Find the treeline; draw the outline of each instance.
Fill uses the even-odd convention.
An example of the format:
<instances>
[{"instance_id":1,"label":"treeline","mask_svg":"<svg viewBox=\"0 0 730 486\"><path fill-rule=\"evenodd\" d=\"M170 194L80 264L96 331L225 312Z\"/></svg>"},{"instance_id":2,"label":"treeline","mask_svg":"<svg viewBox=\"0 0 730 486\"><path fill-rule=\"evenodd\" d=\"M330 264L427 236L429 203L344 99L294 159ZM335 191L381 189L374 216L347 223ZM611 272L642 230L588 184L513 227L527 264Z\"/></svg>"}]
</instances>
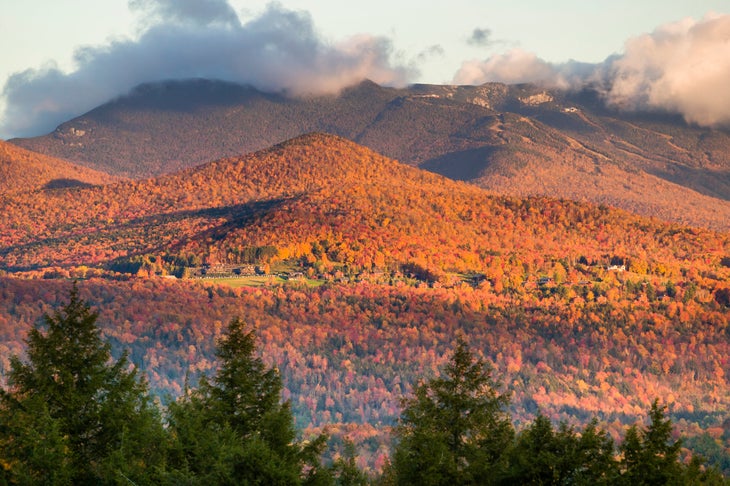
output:
<instances>
[{"instance_id":1,"label":"treeline","mask_svg":"<svg viewBox=\"0 0 730 486\"><path fill-rule=\"evenodd\" d=\"M582 430L576 430L562 422L556 430L548 419L540 415L516 434L507 410L509 396L498 392L499 384L493 380L491 367L481 359L476 359L463 339L459 339L451 358L439 376L419 385L412 396L403 400L404 409L395 432L396 443L392 461L386 468L382 479L385 484L465 485L470 484L600 485L660 485L723 484L728 483L717 470L702 468L702 459L695 455L687 465L678 460L682 440L672 440L672 423L665 415L665 410L655 399L648 414L649 424L642 427L635 425L627 429L620 445L616 447L609 435L598 427L595 418Z\"/></svg>"},{"instance_id":2,"label":"treeline","mask_svg":"<svg viewBox=\"0 0 730 486\"><path fill-rule=\"evenodd\" d=\"M289 404L280 402L281 380L277 370L266 367L256 353L253 333L239 320L232 321L217 346L218 368L212 380L203 378L196 389L186 389L186 393L163 411L150 397L146 383L129 364L126 354L116 361L111 360L110 345L103 341L96 326L97 315L80 298L74 286L68 303L59 311L44 317L46 332L33 328L28 337L28 363L12 358L8 389L0 393L0 484L91 484L332 484L340 463L324 468L318 460L326 439L323 435L311 441L297 440Z\"/></svg>"},{"instance_id":3,"label":"treeline","mask_svg":"<svg viewBox=\"0 0 730 486\"><path fill-rule=\"evenodd\" d=\"M184 394L164 408L151 397L146 383L125 354L113 361L109 343L104 341L96 324L98 316L81 298L75 285L64 307L44 316L44 324L28 332L26 361L12 357L7 388L0 390L0 484L369 484L729 484L716 469L703 467L698 456L685 463L680 460L681 440L673 440L671 422L656 400L650 409L648 426L630 426L618 448L595 420L580 431L562 423L557 430L542 414L516 433L508 412L509 396L499 391L500 385L492 377L492 367L471 352L462 337L439 375L420 384L403 400L401 418L394 431L395 449L380 475L369 475L359 468L351 444L334 454L335 460L321 460L328 438L323 434L304 440L297 436L289 401L282 401L282 380L276 367L267 367L257 352L254 331L239 319L232 319L216 343L217 367L212 377L202 376L195 388L186 384Z\"/></svg>"},{"instance_id":4,"label":"treeline","mask_svg":"<svg viewBox=\"0 0 730 486\"><path fill-rule=\"evenodd\" d=\"M359 465L380 469L392 452L388 431L400 412L399 400L422 378L429 378L446 362L456 335L468 335L470 345L493 364L512 396L511 414L520 425L533 419L538 409L552 421L584 426L594 416L615 440L645 413L654 397L663 398L679 431L688 438L684 448L702 453L725 471L730 471L730 430L727 367L730 345L726 336L730 314L708 295L685 302L681 289L675 297L648 298L627 293L614 297L597 288L595 298L574 297L569 301L556 293L531 293L507 299L484 288L463 287L446 289L364 285L325 285L314 290L295 286L235 289L193 282L146 279L115 281L93 279L79 283L83 298L99 310L103 336L112 344L115 357L128 348L129 358L149 378L152 391L160 397L182 395L186 374L191 382L216 370L215 341L222 336L227 322L239 315L255 327L267 364L278 367L283 379L283 397L290 400L297 427L318 433L327 426L334 437L349 436L358 447ZM30 281L0 278L0 370L5 376L10 368L9 356L24 354L26 333L40 318L62 304L71 283L55 280Z\"/></svg>"}]
</instances>

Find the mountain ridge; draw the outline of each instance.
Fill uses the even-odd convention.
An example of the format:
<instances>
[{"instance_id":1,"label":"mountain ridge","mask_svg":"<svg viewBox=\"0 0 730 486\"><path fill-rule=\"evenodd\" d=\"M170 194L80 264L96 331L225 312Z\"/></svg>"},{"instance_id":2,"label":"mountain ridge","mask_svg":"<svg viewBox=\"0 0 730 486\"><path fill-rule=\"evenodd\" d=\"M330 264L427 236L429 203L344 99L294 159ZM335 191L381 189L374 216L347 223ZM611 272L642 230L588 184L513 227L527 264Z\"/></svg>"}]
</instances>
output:
<instances>
[{"instance_id":1,"label":"mountain ridge","mask_svg":"<svg viewBox=\"0 0 730 486\"><path fill-rule=\"evenodd\" d=\"M596 262L611 256L627 260L669 262L678 266L686 250L675 248L678 241L697 249L692 254L716 253L727 246L726 238L719 233L676 226L613 209L565 200L503 197L474 186L393 161L365 147L338 136L316 133L304 135L255 153L216 161L157 178L61 191L40 191L5 198L0 223L0 266L10 272L37 270L53 267L104 266L142 256L155 254L213 264L237 263L246 248L274 248L279 260L291 259L301 266L340 264L361 269L391 269L413 264L434 274L476 272L495 263L494 254L511 255L510 271L524 272L519 262L538 267L547 259L575 259L579 255ZM706 242L698 246L695 235L702 235Z\"/></svg>"},{"instance_id":2,"label":"mountain ridge","mask_svg":"<svg viewBox=\"0 0 730 486\"><path fill-rule=\"evenodd\" d=\"M106 184L119 180L119 177L100 172L53 157L30 151L0 140L0 195L27 192L40 189L59 189L78 186Z\"/></svg>"},{"instance_id":3,"label":"mountain ridge","mask_svg":"<svg viewBox=\"0 0 730 486\"><path fill-rule=\"evenodd\" d=\"M200 79L147 85L59 126L52 134L31 139L14 139L12 143L120 175L138 178L172 172L216 159L255 151L311 131L329 132L352 140L392 158L508 195L561 197L607 204L670 221L727 230L730 214L730 132L692 127L669 115L618 112L604 108L596 95L589 92L571 93L524 85L487 84L480 86L416 85L403 89L385 88L367 81L334 95L304 98L289 98L234 84Z\"/></svg>"}]
</instances>

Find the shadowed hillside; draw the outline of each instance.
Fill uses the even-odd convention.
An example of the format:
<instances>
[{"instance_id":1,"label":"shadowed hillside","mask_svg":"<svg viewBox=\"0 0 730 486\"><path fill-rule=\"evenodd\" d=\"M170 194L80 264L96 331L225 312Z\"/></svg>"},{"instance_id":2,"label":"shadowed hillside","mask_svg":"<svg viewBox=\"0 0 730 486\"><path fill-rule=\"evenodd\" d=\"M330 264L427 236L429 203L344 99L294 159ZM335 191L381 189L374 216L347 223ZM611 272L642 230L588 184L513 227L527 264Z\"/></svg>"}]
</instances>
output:
<instances>
[{"instance_id":1,"label":"shadowed hillside","mask_svg":"<svg viewBox=\"0 0 730 486\"><path fill-rule=\"evenodd\" d=\"M537 269L552 259L600 261L612 257L645 265L655 262L674 268L705 255L721 255L727 245L727 235L672 226L616 210L576 202L537 198L517 199L492 195L481 189L392 161L366 148L332 135L310 134L246 156L224 159L171 175L104 186L18 195L5 200L1 217L0 265L10 271L24 271L57 266L100 265L149 254L216 264L239 263L240 255L250 248L275 247L278 260L295 259L301 266L335 263L361 269L392 269L404 265L430 271L434 278L445 272L478 272L497 264L506 275L533 267Z\"/></svg>"},{"instance_id":2,"label":"shadowed hillside","mask_svg":"<svg viewBox=\"0 0 730 486\"><path fill-rule=\"evenodd\" d=\"M48 189L57 189L104 184L112 182L119 178L58 159L29 151L8 143L0 141L0 194L11 194L31 191L43 188Z\"/></svg>"}]
</instances>

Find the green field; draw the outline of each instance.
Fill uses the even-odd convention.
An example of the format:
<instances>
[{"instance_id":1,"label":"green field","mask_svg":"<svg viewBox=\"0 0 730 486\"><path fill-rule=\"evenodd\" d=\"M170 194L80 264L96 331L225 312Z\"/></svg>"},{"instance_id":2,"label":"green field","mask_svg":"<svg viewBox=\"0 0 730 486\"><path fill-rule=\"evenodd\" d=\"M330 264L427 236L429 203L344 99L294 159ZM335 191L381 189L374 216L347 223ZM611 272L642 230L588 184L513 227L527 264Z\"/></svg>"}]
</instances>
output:
<instances>
[{"instance_id":1,"label":"green field","mask_svg":"<svg viewBox=\"0 0 730 486\"><path fill-rule=\"evenodd\" d=\"M289 280L276 276L247 276L243 277L229 277L209 279L205 281L229 286L233 288L248 287L261 287L269 285L303 285L309 287L317 287L322 285L325 281L305 278L306 279Z\"/></svg>"}]
</instances>

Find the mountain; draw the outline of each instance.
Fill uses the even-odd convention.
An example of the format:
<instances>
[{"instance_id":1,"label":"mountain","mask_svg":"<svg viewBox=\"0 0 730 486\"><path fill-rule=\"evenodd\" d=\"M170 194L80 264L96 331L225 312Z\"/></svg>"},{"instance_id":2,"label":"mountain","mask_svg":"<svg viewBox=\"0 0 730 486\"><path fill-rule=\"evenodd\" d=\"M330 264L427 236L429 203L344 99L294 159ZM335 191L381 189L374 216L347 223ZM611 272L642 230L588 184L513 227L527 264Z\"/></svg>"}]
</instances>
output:
<instances>
[{"instance_id":1,"label":"mountain","mask_svg":"<svg viewBox=\"0 0 730 486\"><path fill-rule=\"evenodd\" d=\"M29 151L8 143L0 141L0 195L34 191L42 188L49 189L105 184L118 180L119 178L62 160Z\"/></svg>"},{"instance_id":2,"label":"mountain","mask_svg":"<svg viewBox=\"0 0 730 486\"><path fill-rule=\"evenodd\" d=\"M564 200L496 196L477 187L399 163L345 139L327 134L308 134L252 154L220 160L158 178L59 191L40 191L10 196L3 201L0 222L0 267L8 271L34 271L50 267L105 266L110 269L147 255L180 266L194 266L192 262L215 264L242 264L248 252L267 247L277 261L290 260L304 267L339 267L385 270L403 268L432 282L449 273L481 273L494 266L504 275L519 274L518 280L551 269L555 260L603 262L614 258L641 267L657 264L678 268L692 261L727 252L727 236L715 232L676 227L617 210Z\"/></svg>"},{"instance_id":3,"label":"mountain","mask_svg":"<svg viewBox=\"0 0 730 486\"><path fill-rule=\"evenodd\" d=\"M58 127L52 134L30 139L15 139L12 143L115 174L139 178L173 172L218 158L256 151L307 132L322 131L343 136L394 159L505 194L517 196L538 195L607 204L669 221L726 230L730 225L730 135L726 130L695 128L670 115L625 113L607 110L594 92L569 93L526 85L441 86L415 85L405 89L384 88L366 81L337 95L298 99L261 92L249 87L203 79L145 85Z\"/></svg>"},{"instance_id":4,"label":"mountain","mask_svg":"<svg viewBox=\"0 0 730 486\"><path fill-rule=\"evenodd\" d=\"M332 427L371 449L373 462L385 450L387 427L396 422L401 397L445 363L457 336L464 336L495 368L523 423L539 410L553 420L580 424L597 415L613 433L638 419L656 396L667 402L685 430L710 430L719 438L730 402L726 372L730 311L730 234L672 224L604 206L550 198L505 196L395 161L339 136L312 132L257 152L218 160L163 176L104 185L8 194L0 198L0 371L9 367L9 355L23 353L25 331L67 296L71 276L101 315L102 332L118 352L129 350L130 360L146 371L152 387L162 396L182 394L185 382L215 368L214 344L225 322L239 316L256 329L265 358L280 371L300 427ZM261 287L230 288L198 272L246 266L289 276L289 281L269 274Z\"/></svg>"}]
</instances>

